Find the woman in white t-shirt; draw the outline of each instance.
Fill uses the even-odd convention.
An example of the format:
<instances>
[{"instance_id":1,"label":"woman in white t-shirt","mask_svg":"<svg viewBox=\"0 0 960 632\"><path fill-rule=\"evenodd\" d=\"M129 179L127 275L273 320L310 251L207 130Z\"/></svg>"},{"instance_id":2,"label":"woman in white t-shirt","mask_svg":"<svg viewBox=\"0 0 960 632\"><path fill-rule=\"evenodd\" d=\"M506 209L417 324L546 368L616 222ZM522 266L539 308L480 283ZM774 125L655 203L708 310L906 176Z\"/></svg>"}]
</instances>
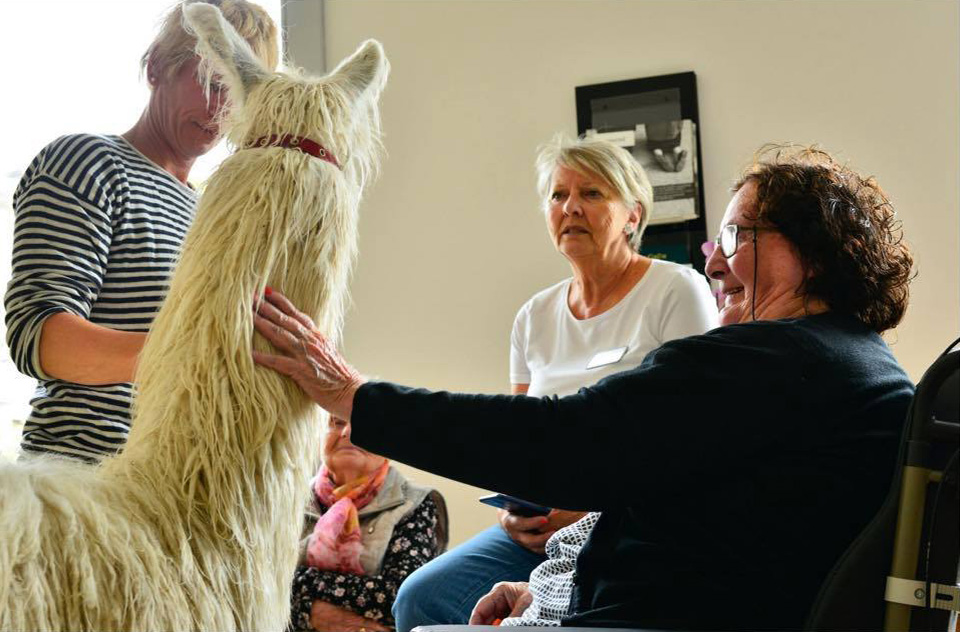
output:
<instances>
[{"instance_id":1,"label":"woman in white t-shirt","mask_svg":"<svg viewBox=\"0 0 960 632\"><path fill-rule=\"evenodd\" d=\"M702 333L718 325L717 307L705 278L691 268L646 257L637 252L652 208L653 191L645 172L628 151L600 139L556 140L542 148L537 161L539 189L549 234L557 250L569 261L574 276L534 295L518 312L511 337L510 377L513 393L538 396L571 394L609 375L638 366L646 354L668 340ZM473 607L498 581L525 581L543 560L546 541L558 530L583 518L585 513L555 509L546 517L525 518L499 509L499 523L413 573L401 587L394 609L398 630L403 632L419 625L466 623Z\"/></svg>"}]
</instances>

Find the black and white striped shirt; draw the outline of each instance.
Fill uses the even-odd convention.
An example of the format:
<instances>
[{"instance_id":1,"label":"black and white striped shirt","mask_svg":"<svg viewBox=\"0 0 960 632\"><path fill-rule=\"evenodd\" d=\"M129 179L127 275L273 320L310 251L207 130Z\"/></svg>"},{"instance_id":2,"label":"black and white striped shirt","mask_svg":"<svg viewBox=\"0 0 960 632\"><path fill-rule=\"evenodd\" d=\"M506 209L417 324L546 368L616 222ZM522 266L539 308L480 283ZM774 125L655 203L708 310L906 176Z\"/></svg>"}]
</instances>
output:
<instances>
[{"instance_id":1,"label":"black and white striped shirt","mask_svg":"<svg viewBox=\"0 0 960 632\"><path fill-rule=\"evenodd\" d=\"M80 134L61 137L44 148L29 166L14 194L15 223L11 279L5 296L7 340L11 356L21 372L39 380L31 414L25 424L21 446L26 451L47 452L94 460L118 450L127 437L130 421L131 385L127 383L92 387L49 378L42 370L39 361L40 332L45 319L54 313L67 312L112 329L143 332L148 329L166 293L168 281L195 210L196 193L148 159L120 137Z\"/></svg>"}]
</instances>

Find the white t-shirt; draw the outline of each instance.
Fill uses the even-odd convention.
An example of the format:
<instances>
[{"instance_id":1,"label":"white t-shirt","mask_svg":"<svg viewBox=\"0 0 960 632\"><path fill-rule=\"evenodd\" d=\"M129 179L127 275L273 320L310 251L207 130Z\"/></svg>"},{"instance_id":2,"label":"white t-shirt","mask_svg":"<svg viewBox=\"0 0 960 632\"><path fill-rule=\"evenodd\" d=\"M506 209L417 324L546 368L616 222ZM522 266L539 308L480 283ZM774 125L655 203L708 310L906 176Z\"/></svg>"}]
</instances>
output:
<instances>
[{"instance_id":1,"label":"white t-shirt","mask_svg":"<svg viewBox=\"0 0 960 632\"><path fill-rule=\"evenodd\" d=\"M570 312L567 301L571 278L535 294L517 313L511 338L510 379L512 384L529 384L528 396L568 395L609 375L636 367L651 350L672 339L703 333L718 326L718 311L706 279L693 269L663 260L653 260L650 268L624 298L606 313L579 321ZM558 626L568 609L573 586L577 555L599 518L600 513L589 513L578 521L557 531L546 544L548 559L531 572L528 586L534 600L520 617L506 618L501 626ZM592 369L585 368L598 352L614 350L627 347L619 361Z\"/></svg>"},{"instance_id":2,"label":"white t-shirt","mask_svg":"<svg viewBox=\"0 0 960 632\"><path fill-rule=\"evenodd\" d=\"M718 312L706 278L691 268L662 260L652 260L651 266L628 294L609 310L594 317L578 320L571 314L567 301L571 279L567 279L536 294L520 308L515 320L511 337L510 380L512 384L529 384L528 396L569 395L608 376L638 366L647 353L669 340L703 333L718 326ZM599 352L616 350L625 347L626 351L618 361L591 369L586 366Z\"/></svg>"}]
</instances>

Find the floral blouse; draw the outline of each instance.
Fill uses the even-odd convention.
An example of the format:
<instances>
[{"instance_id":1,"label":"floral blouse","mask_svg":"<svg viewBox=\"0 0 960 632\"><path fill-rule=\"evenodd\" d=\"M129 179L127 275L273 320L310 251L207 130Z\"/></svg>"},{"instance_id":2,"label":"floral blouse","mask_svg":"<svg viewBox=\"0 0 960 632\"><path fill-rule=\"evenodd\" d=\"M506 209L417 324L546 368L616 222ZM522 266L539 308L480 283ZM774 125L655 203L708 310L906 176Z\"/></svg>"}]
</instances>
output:
<instances>
[{"instance_id":1,"label":"floral blouse","mask_svg":"<svg viewBox=\"0 0 960 632\"><path fill-rule=\"evenodd\" d=\"M313 601L321 600L343 608L392 628L394 621L391 610L400 585L411 573L442 552L436 532L439 516L437 505L429 495L417 507L396 524L378 575L368 576L325 571L309 566L298 566L295 573L291 597L291 629L311 630L309 620Z\"/></svg>"}]
</instances>

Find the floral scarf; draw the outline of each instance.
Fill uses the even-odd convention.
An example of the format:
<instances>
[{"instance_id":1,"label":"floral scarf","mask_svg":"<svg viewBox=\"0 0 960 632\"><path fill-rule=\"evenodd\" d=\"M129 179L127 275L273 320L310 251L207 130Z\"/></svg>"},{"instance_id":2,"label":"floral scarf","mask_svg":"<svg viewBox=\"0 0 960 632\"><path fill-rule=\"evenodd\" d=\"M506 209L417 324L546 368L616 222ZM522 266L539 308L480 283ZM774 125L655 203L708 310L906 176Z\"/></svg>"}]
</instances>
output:
<instances>
[{"instance_id":1,"label":"floral scarf","mask_svg":"<svg viewBox=\"0 0 960 632\"><path fill-rule=\"evenodd\" d=\"M360 556L363 550L359 525L358 510L370 503L380 491L389 469L389 461L385 460L383 464L375 471L335 488L326 465L322 466L314 481L314 492L321 505L328 508L317 522L307 547L306 560L308 565L324 570L362 575L364 571L360 562Z\"/></svg>"}]
</instances>

